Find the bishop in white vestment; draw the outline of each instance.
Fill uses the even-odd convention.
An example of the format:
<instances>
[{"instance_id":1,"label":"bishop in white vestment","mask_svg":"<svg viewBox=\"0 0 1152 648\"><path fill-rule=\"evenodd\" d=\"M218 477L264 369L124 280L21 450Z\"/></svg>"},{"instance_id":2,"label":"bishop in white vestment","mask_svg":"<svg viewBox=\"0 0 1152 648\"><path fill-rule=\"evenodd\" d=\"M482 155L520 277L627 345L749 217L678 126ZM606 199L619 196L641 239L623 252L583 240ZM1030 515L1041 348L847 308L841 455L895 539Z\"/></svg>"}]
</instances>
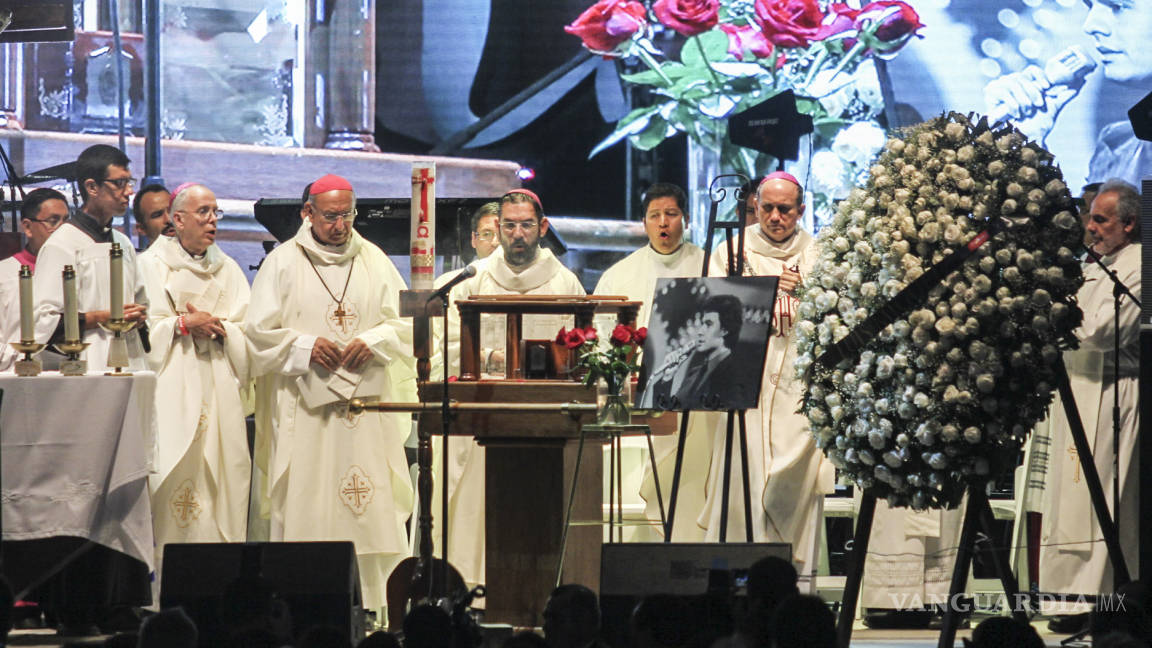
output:
<instances>
[{"instance_id":1,"label":"bishop in white vestment","mask_svg":"<svg viewBox=\"0 0 1152 648\"><path fill-rule=\"evenodd\" d=\"M310 197L301 210L305 220L294 238L269 253L255 279L246 325L258 373L265 373L257 387L257 458L268 477L266 488L272 541L347 540L355 542L365 608L378 608L384 604L386 578L409 551L405 525L413 509L413 490L402 445L410 432L410 414L350 413L346 400L354 397L367 401L414 401L416 397L410 320L398 317L399 292L406 285L388 256L350 227L356 215L352 185L338 176L325 176L312 184Z\"/></svg>"},{"instance_id":2,"label":"bishop in white vestment","mask_svg":"<svg viewBox=\"0 0 1152 648\"><path fill-rule=\"evenodd\" d=\"M527 190L513 190L501 198L499 239L504 255L494 254L477 275L455 287L450 294L449 319L449 352L453 373L459 373L459 313L454 301L474 295L518 294L523 295L585 295L585 290L577 277L560 263L549 250L539 245L549 226L537 197ZM484 583L485 519L485 453L481 446L465 437L454 437L449 444L449 473L447 477L449 498L449 538L448 561L458 569L466 582L470 584ZM561 326L572 324L565 316L538 315L523 317L523 338L553 339ZM481 345L493 349L487 355L502 354L506 318L500 315L484 315L482 319L482 331L495 333L495 340L481 340ZM434 481L433 512L440 511L442 479L438 476Z\"/></svg>"},{"instance_id":3,"label":"bishop in white vestment","mask_svg":"<svg viewBox=\"0 0 1152 648\"><path fill-rule=\"evenodd\" d=\"M1139 438L1139 307L1124 297L1120 317L1120 357L1114 353L1114 322L1113 283L1096 263L1088 259L1083 269L1085 281L1076 297L1085 317L1077 333L1081 347L1063 354L1079 413L1110 510L1118 520L1121 547L1131 575L1139 574ZM1114 592L1113 571L1088 492L1063 408L1058 398L1051 408L1052 430L1048 473L1043 495L1040 567L1040 591L1077 595ZM1139 226L1139 195L1131 185L1113 180L1104 184L1093 202L1086 229L1094 242L1091 248L1139 300L1141 296L1141 250ZM1116 390L1120 401L1119 508L1113 500L1113 440L1112 407ZM1042 613L1074 613L1090 611L1091 605L1072 603L1042 607ZM1113 371L1119 363L1119 382L1114 382Z\"/></svg>"},{"instance_id":4,"label":"bishop in white vestment","mask_svg":"<svg viewBox=\"0 0 1152 648\"><path fill-rule=\"evenodd\" d=\"M139 259L151 308L149 315L152 345L148 363L157 373L157 415L158 429L155 468L150 480L158 573L165 544L181 542L245 542L251 464L249 459L242 391L248 382L249 364L243 325L250 298L248 282L237 263L214 244L218 211L215 195L202 184L180 187L172 200L176 237L159 236Z\"/></svg>"},{"instance_id":5,"label":"bishop in white vestment","mask_svg":"<svg viewBox=\"0 0 1152 648\"><path fill-rule=\"evenodd\" d=\"M744 275L780 277L758 408L746 412L754 540L758 542L791 542L794 562L800 575L815 571L822 520L822 497L833 489L834 470L811 439L806 417L798 412L803 388L792 369L796 355L793 334L797 301L792 292L803 276L807 275L819 255L813 237L796 226L804 210L802 189L792 176L780 172L769 175L758 189L759 224L746 228ZM715 430L705 509L700 519L710 541L719 538L721 512L723 459L725 431L722 425ZM741 541L745 538L739 443L733 444L727 536L730 541ZM727 276L727 247L719 245L711 257L709 276Z\"/></svg>"},{"instance_id":6,"label":"bishop in white vestment","mask_svg":"<svg viewBox=\"0 0 1152 648\"><path fill-rule=\"evenodd\" d=\"M650 320L657 280L662 278L699 277L702 271L704 252L700 247L683 240L684 226L687 219L687 199L682 189L668 183L658 183L645 191L642 206L645 230L649 243L608 268L601 277L593 294L600 295L621 295L642 303L636 322L636 327L648 327ZM684 542L704 540L704 531L696 522L704 504L704 491L710 460L711 436L719 415L705 412L694 412L689 420L675 519L681 522L673 528L674 540ZM638 532L645 540L658 541L663 537L656 487L646 444L643 449L643 478L640 493L646 504L644 513L651 526ZM678 436L652 436L665 514L670 501ZM597 328L610 332L615 322L610 318L598 319Z\"/></svg>"}]
</instances>

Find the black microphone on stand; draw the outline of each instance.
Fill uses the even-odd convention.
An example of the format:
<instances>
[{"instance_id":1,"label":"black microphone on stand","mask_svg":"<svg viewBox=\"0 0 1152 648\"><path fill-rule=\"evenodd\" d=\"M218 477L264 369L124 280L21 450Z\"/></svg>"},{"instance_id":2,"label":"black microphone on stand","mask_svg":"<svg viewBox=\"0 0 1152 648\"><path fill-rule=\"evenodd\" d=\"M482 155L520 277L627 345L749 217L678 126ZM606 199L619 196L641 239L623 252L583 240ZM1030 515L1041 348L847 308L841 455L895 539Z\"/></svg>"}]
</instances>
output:
<instances>
[{"instance_id":1,"label":"black microphone on stand","mask_svg":"<svg viewBox=\"0 0 1152 648\"><path fill-rule=\"evenodd\" d=\"M458 274L449 281L434 292L427 300L429 302L435 299L442 299L447 297L453 287L476 275L477 271L474 265L466 265Z\"/></svg>"}]
</instances>

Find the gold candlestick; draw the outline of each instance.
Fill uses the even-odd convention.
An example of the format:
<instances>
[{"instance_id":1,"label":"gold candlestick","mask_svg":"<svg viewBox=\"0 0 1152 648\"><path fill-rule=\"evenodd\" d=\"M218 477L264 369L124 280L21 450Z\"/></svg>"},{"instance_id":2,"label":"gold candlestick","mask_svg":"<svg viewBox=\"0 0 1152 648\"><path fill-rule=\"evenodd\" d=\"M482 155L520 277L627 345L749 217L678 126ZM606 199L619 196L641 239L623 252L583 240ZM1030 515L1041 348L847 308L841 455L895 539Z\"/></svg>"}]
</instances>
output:
<instances>
[{"instance_id":1,"label":"gold candlestick","mask_svg":"<svg viewBox=\"0 0 1152 648\"><path fill-rule=\"evenodd\" d=\"M87 361L79 359L80 353L89 346L89 343L82 342L78 340L69 340L53 345L56 350L66 355L67 359L62 362L60 368L60 374L68 376L83 376L87 374Z\"/></svg>"},{"instance_id":2,"label":"gold candlestick","mask_svg":"<svg viewBox=\"0 0 1152 648\"><path fill-rule=\"evenodd\" d=\"M123 371L123 368L129 366L127 343L124 335L137 326L138 322L120 319L111 319L106 323L99 325L104 329L113 333L114 337L109 346L107 366L113 367L113 371L104 373L109 376L132 376L131 372Z\"/></svg>"},{"instance_id":3,"label":"gold candlestick","mask_svg":"<svg viewBox=\"0 0 1152 648\"><path fill-rule=\"evenodd\" d=\"M42 364L39 358L34 358L33 355L43 349L45 345L38 343L33 340L22 340L18 342L10 342L10 345L20 352L24 353L24 358L16 361L14 369L17 376L35 376L41 373L42 369Z\"/></svg>"}]
</instances>

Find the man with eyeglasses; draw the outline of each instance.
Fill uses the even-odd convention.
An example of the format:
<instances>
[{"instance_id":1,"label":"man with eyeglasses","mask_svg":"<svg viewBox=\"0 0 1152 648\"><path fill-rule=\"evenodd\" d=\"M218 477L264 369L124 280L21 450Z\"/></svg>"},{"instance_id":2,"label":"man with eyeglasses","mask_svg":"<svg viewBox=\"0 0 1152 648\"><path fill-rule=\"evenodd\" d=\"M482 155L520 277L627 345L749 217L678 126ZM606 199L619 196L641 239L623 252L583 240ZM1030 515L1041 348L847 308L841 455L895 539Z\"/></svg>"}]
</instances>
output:
<instances>
[{"instance_id":1,"label":"man with eyeglasses","mask_svg":"<svg viewBox=\"0 0 1152 648\"><path fill-rule=\"evenodd\" d=\"M499 200L499 241L503 254L491 256L489 262L472 278L456 286L450 294L449 319L449 349L452 371L459 371L459 314L454 301L474 295L514 294L523 295L580 295L586 292L576 275L562 265L552 252L539 244L550 226L535 192L515 188ZM452 453L449 471L449 560L470 585L484 582L485 519L484 450L475 442L460 441L450 446ZM503 316L485 315L482 319L482 343L488 373L502 371L506 321ZM571 317L537 315L523 317L524 338L553 339L561 326L571 326ZM439 486L444 480L437 479L433 502L440 501ZM494 340L483 338L489 332L494 333Z\"/></svg>"},{"instance_id":2,"label":"man with eyeglasses","mask_svg":"<svg viewBox=\"0 0 1152 648\"><path fill-rule=\"evenodd\" d=\"M34 272L38 253L49 236L68 219L68 206L64 195L54 189L40 188L28 193L21 207L21 225L26 241L25 247L12 256L0 261L0 350L0 371L6 371L12 366L18 354L7 342L19 341L19 273L21 265L26 265Z\"/></svg>"},{"instance_id":3,"label":"man with eyeglasses","mask_svg":"<svg viewBox=\"0 0 1152 648\"><path fill-rule=\"evenodd\" d=\"M151 309L149 313L152 347L147 359L157 374L157 435L155 471L150 477L157 575L162 574L163 545L179 542L245 542L251 468L246 437L245 408L241 396L249 381L247 342L242 328L250 299L249 284L239 265L214 243L219 213L215 194L203 184L187 183L176 188L171 203L175 237L160 236L139 258ZM195 515L185 507L171 506L176 501L195 502Z\"/></svg>"},{"instance_id":4,"label":"man with eyeglasses","mask_svg":"<svg viewBox=\"0 0 1152 648\"><path fill-rule=\"evenodd\" d=\"M76 271L82 340L90 345L81 354L91 372L107 369L108 347L113 335L99 326L109 320L110 297L109 280L109 252L113 243L118 243L123 252L124 319L146 325L147 299L139 272L136 254L130 239L112 226L114 218L123 215L128 208L135 184L128 168L130 159L118 149L105 145L94 145L84 150L76 161L77 182L82 196L82 204L60 228L53 232L41 249L34 281L36 304L36 339L42 343L62 341L64 332L62 270L70 264ZM140 326L126 334L130 370L145 370L146 366Z\"/></svg>"},{"instance_id":5,"label":"man with eyeglasses","mask_svg":"<svg viewBox=\"0 0 1152 648\"><path fill-rule=\"evenodd\" d=\"M499 203L495 201L483 204L471 217L471 244L477 255L469 264L479 270L486 266L495 253L500 253L498 233L499 219ZM463 270L453 270L443 274L434 281L434 288L438 289L456 277ZM441 347L441 342L434 343L432 365L437 374L443 365L439 356ZM434 340L441 340L443 326L439 318L432 322ZM482 336L490 340L496 331L482 330ZM438 379L435 373L431 379Z\"/></svg>"},{"instance_id":6,"label":"man with eyeglasses","mask_svg":"<svg viewBox=\"0 0 1152 648\"><path fill-rule=\"evenodd\" d=\"M269 500L271 541L348 540L355 542L365 608L379 608L385 604L385 583L393 568L409 553L405 523L412 513L413 495L403 444L411 428L410 414L350 413L346 402L353 397L369 401L412 401L416 400L411 321L398 315L399 293L406 283L386 254L352 228L357 205L352 185L344 178L328 174L312 183L301 211L302 224L295 236L269 253L255 277L246 325L257 380L257 465L266 471L265 495Z\"/></svg>"},{"instance_id":7,"label":"man with eyeglasses","mask_svg":"<svg viewBox=\"0 0 1152 648\"><path fill-rule=\"evenodd\" d=\"M593 292L599 295L623 295L642 304L637 317L637 326L648 326L657 281L662 278L697 277L701 274L704 252L698 245L684 241L685 226L688 220L688 199L683 189L671 183L655 183L644 192L641 207L644 227L649 243L606 269ZM676 519L694 521L703 507L703 481L707 478L710 434L716 414L702 412L691 415L680 487ZM663 500L669 501L677 440L675 436L659 436L652 439L659 471L667 473L659 480L664 491ZM654 479L649 464L645 462L641 493L647 504L646 513L650 519L658 522L660 517ZM676 525L675 541L703 541L703 530L695 523ZM652 533L648 540L659 541L660 525L653 524L640 531ZM610 331L615 320L608 318L597 318L598 329Z\"/></svg>"}]
</instances>

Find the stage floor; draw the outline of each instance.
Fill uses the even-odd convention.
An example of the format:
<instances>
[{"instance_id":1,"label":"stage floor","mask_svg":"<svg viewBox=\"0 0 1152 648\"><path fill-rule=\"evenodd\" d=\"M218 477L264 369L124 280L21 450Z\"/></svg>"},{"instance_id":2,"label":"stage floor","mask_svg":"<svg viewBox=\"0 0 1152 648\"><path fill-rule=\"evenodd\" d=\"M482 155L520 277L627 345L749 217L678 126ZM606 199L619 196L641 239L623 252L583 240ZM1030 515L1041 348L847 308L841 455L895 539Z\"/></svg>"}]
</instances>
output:
<instances>
[{"instance_id":1,"label":"stage floor","mask_svg":"<svg viewBox=\"0 0 1152 648\"><path fill-rule=\"evenodd\" d=\"M875 630L859 627L853 633L852 646L860 648L935 648L937 644L938 630ZM58 637L50 630L18 630L10 633L8 645L26 647L98 646L103 645L104 637L94 637L82 639L66 639ZM1046 621L1038 621L1033 623L1049 648L1059 648L1060 641L1068 635L1056 635L1046 632ZM955 646L962 646L961 637L971 637L971 629L959 631ZM1089 646L1089 643L1079 643L1075 646Z\"/></svg>"}]
</instances>

